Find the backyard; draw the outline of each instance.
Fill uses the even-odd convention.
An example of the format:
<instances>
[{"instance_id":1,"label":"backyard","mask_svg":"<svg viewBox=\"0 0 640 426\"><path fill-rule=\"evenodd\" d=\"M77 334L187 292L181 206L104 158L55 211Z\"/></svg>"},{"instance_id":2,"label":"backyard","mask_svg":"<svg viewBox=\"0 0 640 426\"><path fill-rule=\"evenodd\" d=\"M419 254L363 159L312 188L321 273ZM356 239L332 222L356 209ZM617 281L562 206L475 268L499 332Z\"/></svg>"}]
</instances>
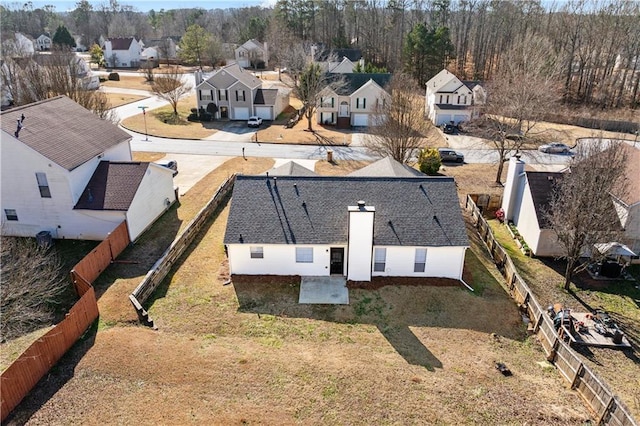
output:
<instances>
[{"instance_id":1,"label":"backyard","mask_svg":"<svg viewBox=\"0 0 640 426\"><path fill-rule=\"evenodd\" d=\"M544 362L545 356L534 337L528 336L517 308L501 286L497 272L476 237L467 255L465 279L477 290L473 293L461 287L386 287L376 290L350 290L350 306L297 305L298 285L286 280L262 280L222 285L228 276L222 242L229 206L222 208L154 295L149 311L159 331L137 326L135 315L126 298L164 248L231 172L242 167L247 174L269 169L271 160L233 159L217 169L184 196L179 207L120 257L131 262L112 265L96 284L101 314L98 325L87 333L14 412L8 424L130 423L305 424L390 424L394 423L467 424L582 424L590 418L579 396L567 389L556 370ZM346 162L330 166L320 161L317 170L329 167L335 175L345 173L357 167ZM506 378L494 367L497 361L509 366L514 375Z\"/></svg>"}]
</instances>

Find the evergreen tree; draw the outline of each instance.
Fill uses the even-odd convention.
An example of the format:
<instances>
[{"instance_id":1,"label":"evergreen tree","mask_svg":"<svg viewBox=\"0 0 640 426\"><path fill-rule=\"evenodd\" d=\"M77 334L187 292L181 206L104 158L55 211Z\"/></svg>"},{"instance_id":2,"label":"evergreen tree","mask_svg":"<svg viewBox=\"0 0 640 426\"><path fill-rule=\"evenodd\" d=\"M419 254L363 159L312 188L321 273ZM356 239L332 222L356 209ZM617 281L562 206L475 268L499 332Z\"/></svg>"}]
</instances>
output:
<instances>
[{"instance_id":1,"label":"evergreen tree","mask_svg":"<svg viewBox=\"0 0 640 426\"><path fill-rule=\"evenodd\" d=\"M53 44L61 46L65 46L71 48L76 48L76 43L74 39L68 30L64 25L59 25L52 39Z\"/></svg>"}]
</instances>

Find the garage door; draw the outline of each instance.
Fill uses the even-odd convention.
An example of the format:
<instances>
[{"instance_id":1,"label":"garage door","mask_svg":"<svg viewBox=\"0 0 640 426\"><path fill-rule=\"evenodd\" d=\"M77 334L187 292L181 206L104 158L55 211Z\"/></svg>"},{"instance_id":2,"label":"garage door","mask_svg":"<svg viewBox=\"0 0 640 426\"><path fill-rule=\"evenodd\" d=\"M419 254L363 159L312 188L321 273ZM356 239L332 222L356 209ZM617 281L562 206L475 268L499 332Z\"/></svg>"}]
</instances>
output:
<instances>
[{"instance_id":1,"label":"garage door","mask_svg":"<svg viewBox=\"0 0 640 426\"><path fill-rule=\"evenodd\" d=\"M272 107L270 106L259 106L261 107L256 106L255 109L255 115L263 119L264 120L271 120L273 119L272 114Z\"/></svg>"},{"instance_id":2,"label":"garage door","mask_svg":"<svg viewBox=\"0 0 640 426\"><path fill-rule=\"evenodd\" d=\"M450 114L438 114L437 118L437 122L436 125L439 126L445 124L449 124L452 119L452 115Z\"/></svg>"},{"instance_id":3,"label":"garage door","mask_svg":"<svg viewBox=\"0 0 640 426\"><path fill-rule=\"evenodd\" d=\"M249 117L249 108L247 107L235 107L233 111L234 111L234 119L237 120L247 120Z\"/></svg>"},{"instance_id":4,"label":"garage door","mask_svg":"<svg viewBox=\"0 0 640 426\"><path fill-rule=\"evenodd\" d=\"M353 114L352 123L353 126L368 126L368 114Z\"/></svg>"},{"instance_id":5,"label":"garage door","mask_svg":"<svg viewBox=\"0 0 640 426\"><path fill-rule=\"evenodd\" d=\"M469 119L470 118L466 115L454 115L454 117L453 119L455 124L459 124L461 122L468 121Z\"/></svg>"}]
</instances>

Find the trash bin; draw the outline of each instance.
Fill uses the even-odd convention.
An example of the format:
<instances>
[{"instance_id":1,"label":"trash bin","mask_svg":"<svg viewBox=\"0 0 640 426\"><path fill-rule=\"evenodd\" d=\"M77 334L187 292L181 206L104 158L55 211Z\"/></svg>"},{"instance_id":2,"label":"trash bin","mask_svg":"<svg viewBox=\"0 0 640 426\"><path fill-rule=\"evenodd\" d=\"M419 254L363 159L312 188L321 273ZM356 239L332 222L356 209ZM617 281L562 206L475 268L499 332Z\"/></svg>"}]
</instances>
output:
<instances>
[{"instance_id":1,"label":"trash bin","mask_svg":"<svg viewBox=\"0 0 640 426\"><path fill-rule=\"evenodd\" d=\"M50 232L48 231L40 231L36 236L36 241L38 246L44 248L48 248L52 246L53 242L52 236Z\"/></svg>"}]
</instances>

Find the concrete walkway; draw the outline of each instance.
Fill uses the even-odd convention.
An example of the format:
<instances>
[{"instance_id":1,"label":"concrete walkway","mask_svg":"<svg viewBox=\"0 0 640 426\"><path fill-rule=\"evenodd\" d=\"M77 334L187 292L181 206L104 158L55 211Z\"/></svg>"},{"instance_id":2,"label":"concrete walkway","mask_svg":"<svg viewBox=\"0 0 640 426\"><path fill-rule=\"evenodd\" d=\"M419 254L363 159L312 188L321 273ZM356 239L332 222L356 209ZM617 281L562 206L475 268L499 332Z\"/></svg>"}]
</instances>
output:
<instances>
[{"instance_id":1,"label":"concrete walkway","mask_svg":"<svg viewBox=\"0 0 640 426\"><path fill-rule=\"evenodd\" d=\"M346 279L341 276L307 276L301 278L299 301L300 304L349 304L349 294L346 285Z\"/></svg>"}]
</instances>

